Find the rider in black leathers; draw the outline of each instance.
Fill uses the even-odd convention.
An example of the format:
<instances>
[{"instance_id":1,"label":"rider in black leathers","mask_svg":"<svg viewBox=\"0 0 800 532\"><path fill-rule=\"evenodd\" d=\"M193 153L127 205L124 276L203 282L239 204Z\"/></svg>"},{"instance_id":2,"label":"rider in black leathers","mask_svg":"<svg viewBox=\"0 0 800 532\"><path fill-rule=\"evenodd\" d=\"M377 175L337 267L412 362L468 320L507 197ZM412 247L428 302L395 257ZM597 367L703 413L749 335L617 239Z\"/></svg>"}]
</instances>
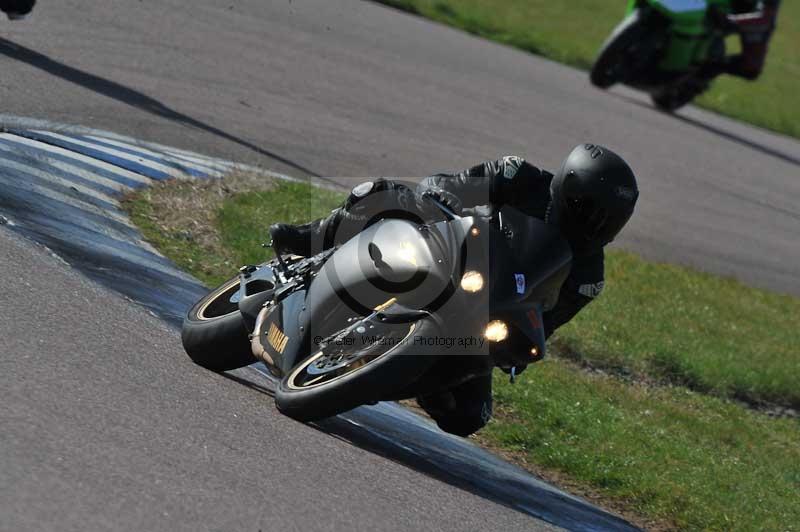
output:
<instances>
[{"instance_id":1,"label":"rider in black leathers","mask_svg":"<svg viewBox=\"0 0 800 532\"><path fill-rule=\"evenodd\" d=\"M326 218L300 226L277 224L270 228L274 245L280 249L306 256L349 239L374 220L377 212L382 217L404 217L404 212L417 211L420 196L430 195L457 211L482 205L498 206L509 205L529 215L558 226L570 244L574 256L569 276L561 288L557 305L543 315L546 336L573 318L577 312L600 294L604 285L604 246L614 238L631 216L638 196L638 190L633 172L618 155L600 145L583 144L573 150L555 175L535 167L519 157L508 156L478 165L458 174L439 174L423 179L414 190L402 183L383 179L366 182L354 188L343 205ZM434 396L418 397L418 402L434 419L443 430L465 436L483 427L492 413L491 375L482 374Z\"/></svg>"}]
</instances>

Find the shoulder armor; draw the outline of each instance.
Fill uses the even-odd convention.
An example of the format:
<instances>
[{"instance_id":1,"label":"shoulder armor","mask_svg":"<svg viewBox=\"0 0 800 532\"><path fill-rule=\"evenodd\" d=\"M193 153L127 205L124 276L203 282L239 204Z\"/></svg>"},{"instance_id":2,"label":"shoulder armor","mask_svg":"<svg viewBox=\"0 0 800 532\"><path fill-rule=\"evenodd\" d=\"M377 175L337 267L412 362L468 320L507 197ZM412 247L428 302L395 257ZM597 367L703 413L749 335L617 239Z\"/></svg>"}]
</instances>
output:
<instances>
[{"instance_id":1,"label":"shoulder armor","mask_svg":"<svg viewBox=\"0 0 800 532\"><path fill-rule=\"evenodd\" d=\"M502 157L498 162L500 168L498 168L504 178L509 179L513 179L516 175L523 163L525 162L523 158L511 155Z\"/></svg>"}]
</instances>

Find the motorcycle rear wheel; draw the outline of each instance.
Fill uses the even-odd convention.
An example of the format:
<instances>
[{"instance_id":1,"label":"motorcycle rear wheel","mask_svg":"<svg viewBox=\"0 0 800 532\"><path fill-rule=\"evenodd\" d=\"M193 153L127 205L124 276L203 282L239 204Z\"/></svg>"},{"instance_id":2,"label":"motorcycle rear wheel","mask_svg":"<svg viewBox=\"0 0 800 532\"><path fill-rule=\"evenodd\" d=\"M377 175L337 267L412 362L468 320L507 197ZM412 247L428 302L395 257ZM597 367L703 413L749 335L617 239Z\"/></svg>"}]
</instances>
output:
<instances>
[{"instance_id":1,"label":"motorcycle rear wheel","mask_svg":"<svg viewBox=\"0 0 800 532\"><path fill-rule=\"evenodd\" d=\"M294 368L280 381L275 396L276 406L282 413L300 421L314 421L341 413L361 405L377 402L408 386L429 369L438 359L435 350L419 343L418 339L438 336L439 328L431 318L425 318L415 322L386 325L381 333L383 340L368 344L338 345L334 342L323 346Z\"/></svg>"},{"instance_id":2,"label":"motorcycle rear wheel","mask_svg":"<svg viewBox=\"0 0 800 532\"><path fill-rule=\"evenodd\" d=\"M256 359L252 354L250 341L246 327L236 302L230 300L239 290L239 275L223 284L196 303L189 311L183 323L181 336L184 349L192 360L199 365L217 372L230 370L256 363Z\"/></svg>"},{"instance_id":3,"label":"motorcycle rear wheel","mask_svg":"<svg viewBox=\"0 0 800 532\"><path fill-rule=\"evenodd\" d=\"M651 99L656 108L664 112L671 113L690 103L692 100L707 89L707 83L703 84L698 81L689 80L677 86L667 86L651 93Z\"/></svg>"}]
</instances>

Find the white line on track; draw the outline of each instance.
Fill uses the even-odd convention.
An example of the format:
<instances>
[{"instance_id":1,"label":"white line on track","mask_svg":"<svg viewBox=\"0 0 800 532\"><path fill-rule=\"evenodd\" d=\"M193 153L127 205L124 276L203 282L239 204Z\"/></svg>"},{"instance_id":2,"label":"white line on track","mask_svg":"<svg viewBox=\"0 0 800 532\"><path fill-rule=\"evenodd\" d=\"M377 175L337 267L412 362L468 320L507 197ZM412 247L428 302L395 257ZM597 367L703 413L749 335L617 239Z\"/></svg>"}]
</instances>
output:
<instances>
[{"instance_id":1,"label":"white line on track","mask_svg":"<svg viewBox=\"0 0 800 532\"><path fill-rule=\"evenodd\" d=\"M29 181L24 181L14 180L7 177L0 170L0 182L5 182L12 185L27 189L35 193L53 200L66 204L83 211L90 212L98 216L112 220L131 228L135 228L128 218L119 211L114 211L97 206L84 200ZM9 175L13 175L13 168L6 166L7 161L0 161L0 169L5 168L12 170Z\"/></svg>"},{"instance_id":2,"label":"white line on track","mask_svg":"<svg viewBox=\"0 0 800 532\"><path fill-rule=\"evenodd\" d=\"M58 176L58 175L30 165L20 163L6 159L0 159L0 167L11 168L9 169L25 172L48 181L59 184L65 187L72 189L101 201L109 203L115 207L119 207L118 200L108 195L80 184Z\"/></svg>"},{"instance_id":3,"label":"white line on track","mask_svg":"<svg viewBox=\"0 0 800 532\"><path fill-rule=\"evenodd\" d=\"M59 170L69 173L119 192L122 193L132 190L132 187L113 180L66 162L60 161L51 158L47 160L47 165ZM15 149L9 146L0 145L0 151L4 151L14 153Z\"/></svg>"},{"instance_id":4,"label":"white line on track","mask_svg":"<svg viewBox=\"0 0 800 532\"><path fill-rule=\"evenodd\" d=\"M152 184L153 180L149 178L114 165L85 155L56 146L14 135L4 133L0 133L0 138L2 138L40 150L59 154L79 162L85 163L127 179L140 183L141 185L148 186Z\"/></svg>"},{"instance_id":5,"label":"white line on track","mask_svg":"<svg viewBox=\"0 0 800 532\"><path fill-rule=\"evenodd\" d=\"M159 157L168 161L173 160L177 164L192 170L208 173L215 176L221 175L234 164L228 163L216 162L209 160L202 160L197 156L189 156L175 153L171 150L165 150L158 152L139 144L134 144L94 135L87 135L84 137L94 140L122 148L139 151L143 154L155 157Z\"/></svg>"},{"instance_id":6,"label":"white line on track","mask_svg":"<svg viewBox=\"0 0 800 532\"><path fill-rule=\"evenodd\" d=\"M34 132L43 136L54 138L80 146L88 148L125 160L135 163L154 170L162 172L170 176L177 177L185 176L186 173L173 167L149 160L115 149L109 148L68 136L46 131L36 130Z\"/></svg>"}]
</instances>

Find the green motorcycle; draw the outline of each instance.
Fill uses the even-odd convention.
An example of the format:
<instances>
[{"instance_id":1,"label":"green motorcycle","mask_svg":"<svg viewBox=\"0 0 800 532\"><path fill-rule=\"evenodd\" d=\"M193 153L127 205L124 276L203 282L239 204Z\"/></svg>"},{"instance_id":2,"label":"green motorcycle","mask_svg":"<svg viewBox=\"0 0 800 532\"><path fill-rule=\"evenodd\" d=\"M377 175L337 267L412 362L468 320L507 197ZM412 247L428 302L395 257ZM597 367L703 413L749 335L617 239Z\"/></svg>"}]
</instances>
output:
<instances>
[{"instance_id":1,"label":"green motorcycle","mask_svg":"<svg viewBox=\"0 0 800 532\"><path fill-rule=\"evenodd\" d=\"M702 67L712 62L724 60L725 54L725 36L732 30L725 16L731 12L730 0L629 0L625 18L614 30L603 45L591 70L590 79L595 86L605 89L619 82L649 92L654 103L660 110L673 111L688 103L708 88L711 78L702 74Z\"/></svg>"}]
</instances>

